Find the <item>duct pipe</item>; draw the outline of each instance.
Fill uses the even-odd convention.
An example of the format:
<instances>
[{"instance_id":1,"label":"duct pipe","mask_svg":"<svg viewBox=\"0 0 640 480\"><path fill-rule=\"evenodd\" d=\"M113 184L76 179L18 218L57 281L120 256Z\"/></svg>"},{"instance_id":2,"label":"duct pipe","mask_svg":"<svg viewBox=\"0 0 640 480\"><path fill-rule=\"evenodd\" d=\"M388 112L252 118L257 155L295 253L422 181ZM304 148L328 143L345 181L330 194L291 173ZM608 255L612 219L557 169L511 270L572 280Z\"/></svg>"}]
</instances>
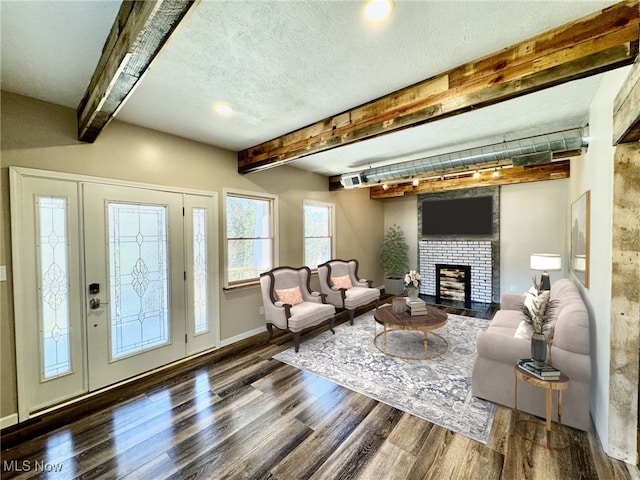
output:
<instances>
[{"instance_id":1,"label":"duct pipe","mask_svg":"<svg viewBox=\"0 0 640 480\"><path fill-rule=\"evenodd\" d=\"M542 157L538 153L549 152L559 152L575 150L588 146L588 140L583 135L582 129L580 128L516 140L508 141L497 144L403 162L369 169L359 173L363 183L386 181L430 173L441 172L452 169L471 168L479 165L502 161L516 157L531 158L531 161L520 162L520 164L536 163L535 159Z\"/></svg>"}]
</instances>

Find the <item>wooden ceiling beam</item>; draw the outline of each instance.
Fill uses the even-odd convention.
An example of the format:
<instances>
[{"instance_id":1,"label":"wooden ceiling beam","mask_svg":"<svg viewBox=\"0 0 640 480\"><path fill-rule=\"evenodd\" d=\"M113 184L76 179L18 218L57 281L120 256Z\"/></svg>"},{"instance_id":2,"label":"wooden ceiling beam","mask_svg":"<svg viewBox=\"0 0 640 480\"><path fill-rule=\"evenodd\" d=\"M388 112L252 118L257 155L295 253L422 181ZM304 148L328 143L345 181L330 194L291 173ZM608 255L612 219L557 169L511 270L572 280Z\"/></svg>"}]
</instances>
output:
<instances>
[{"instance_id":1,"label":"wooden ceiling beam","mask_svg":"<svg viewBox=\"0 0 640 480\"><path fill-rule=\"evenodd\" d=\"M413 186L411 182L391 185L385 190L380 184L370 188L370 199L381 199L428 193L492 186L562 179L570 177L570 159L543 164L508 168L498 170L499 176L495 179L490 172L483 172L478 179L470 175L465 175L441 179L437 178L421 181L418 186Z\"/></svg>"},{"instance_id":2,"label":"wooden ceiling beam","mask_svg":"<svg viewBox=\"0 0 640 480\"><path fill-rule=\"evenodd\" d=\"M85 94L77 109L78 129L78 140L93 143L123 103L180 22L196 2L192 0L125 1L123 2L105 43L102 53Z\"/></svg>"},{"instance_id":3,"label":"wooden ceiling beam","mask_svg":"<svg viewBox=\"0 0 640 480\"><path fill-rule=\"evenodd\" d=\"M613 131L613 145L640 141L640 60L637 60L633 66L621 90L616 97L614 104Z\"/></svg>"},{"instance_id":4,"label":"wooden ceiling beam","mask_svg":"<svg viewBox=\"0 0 640 480\"><path fill-rule=\"evenodd\" d=\"M283 165L298 158L462 113L632 63L636 57L638 49L640 11L638 0L626 0L610 7L449 71L290 133L242 151L238 153L238 172L243 174Z\"/></svg>"}]
</instances>

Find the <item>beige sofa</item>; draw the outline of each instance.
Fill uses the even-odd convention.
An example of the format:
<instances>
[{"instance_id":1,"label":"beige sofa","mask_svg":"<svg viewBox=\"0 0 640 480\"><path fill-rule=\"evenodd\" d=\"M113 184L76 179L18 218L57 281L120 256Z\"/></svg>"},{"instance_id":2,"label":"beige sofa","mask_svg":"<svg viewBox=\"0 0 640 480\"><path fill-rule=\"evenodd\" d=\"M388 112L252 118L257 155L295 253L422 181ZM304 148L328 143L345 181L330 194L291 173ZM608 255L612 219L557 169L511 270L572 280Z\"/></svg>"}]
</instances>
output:
<instances>
[{"instance_id":1,"label":"beige sofa","mask_svg":"<svg viewBox=\"0 0 640 480\"><path fill-rule=\"evenodd\" d=\"M562 423L584 431L590 429L589 394L591 371L591 361L589 351L589 318L587 309L575 284L570 279L561 279L551 286L550 299L555 301L556 322L551 351L552 364L570 377L570 387L562 393ZM509 407L514 407L514 366L517 359L531 357L530 341L513 336L524 317L521 308L525 295L503 294L501 301L501 309L496 313L487 330L478 334L476 356L472 374L472 395ZM545 392L521 381L518 385L518 409L545 418ZM556 397L554 393L554 421L556 421Z\"/></svg>"}]
</instances>

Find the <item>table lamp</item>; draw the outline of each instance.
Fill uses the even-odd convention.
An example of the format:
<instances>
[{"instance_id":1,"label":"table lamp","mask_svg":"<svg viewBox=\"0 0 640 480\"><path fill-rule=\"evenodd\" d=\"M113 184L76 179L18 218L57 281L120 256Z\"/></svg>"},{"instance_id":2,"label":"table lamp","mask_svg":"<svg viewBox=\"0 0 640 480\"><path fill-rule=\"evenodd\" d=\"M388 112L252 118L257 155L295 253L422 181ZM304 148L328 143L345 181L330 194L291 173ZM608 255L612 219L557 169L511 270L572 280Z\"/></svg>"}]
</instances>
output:
<instances>
[{"instance_id":1,"label":"table lamp","mask_svg":"<svg viewBox=\"0 0 640 480\"><path fill-rule=\"evenodd\" d=\"M548 271L557 271L562 269L562 262L561 255L557 254L530 254L530 269L535 270L542 271L541 280L541 290L550 290L550 283Z\"/></svg>"}]
</instances>

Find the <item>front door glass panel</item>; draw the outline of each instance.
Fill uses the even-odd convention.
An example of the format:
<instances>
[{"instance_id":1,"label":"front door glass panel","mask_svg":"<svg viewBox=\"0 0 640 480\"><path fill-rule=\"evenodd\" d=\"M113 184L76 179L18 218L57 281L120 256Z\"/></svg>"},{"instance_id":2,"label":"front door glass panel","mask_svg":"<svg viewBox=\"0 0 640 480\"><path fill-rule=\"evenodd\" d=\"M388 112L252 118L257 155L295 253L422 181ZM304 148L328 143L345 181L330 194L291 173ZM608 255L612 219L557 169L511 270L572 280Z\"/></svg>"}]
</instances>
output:
<instances>
[{"instance_id":1,"label":"front door glass panel","mask_svg":"<svg viewBox=\"0 0 640 480\"><path fill-rule=\"evenodd\" d=\"M42 380L48 380L71 372L69 292L67 212L67 198L38 197L37 205L39 238L38 246L41 326L40 331Z\"/></svg>"},{"instance_id":2,"label":"front door glass panel","mask_svg":"<svg viewBox=\"0 0 640 480\"><path fill-rule=\"evenodd\" d=\"M167 211L165 206L121 203L108 203L110 297L112 302L110 320L111 360L115 360L139 353L166 344L170 342L168 248Z\"/></svg>"}]
</instances>

